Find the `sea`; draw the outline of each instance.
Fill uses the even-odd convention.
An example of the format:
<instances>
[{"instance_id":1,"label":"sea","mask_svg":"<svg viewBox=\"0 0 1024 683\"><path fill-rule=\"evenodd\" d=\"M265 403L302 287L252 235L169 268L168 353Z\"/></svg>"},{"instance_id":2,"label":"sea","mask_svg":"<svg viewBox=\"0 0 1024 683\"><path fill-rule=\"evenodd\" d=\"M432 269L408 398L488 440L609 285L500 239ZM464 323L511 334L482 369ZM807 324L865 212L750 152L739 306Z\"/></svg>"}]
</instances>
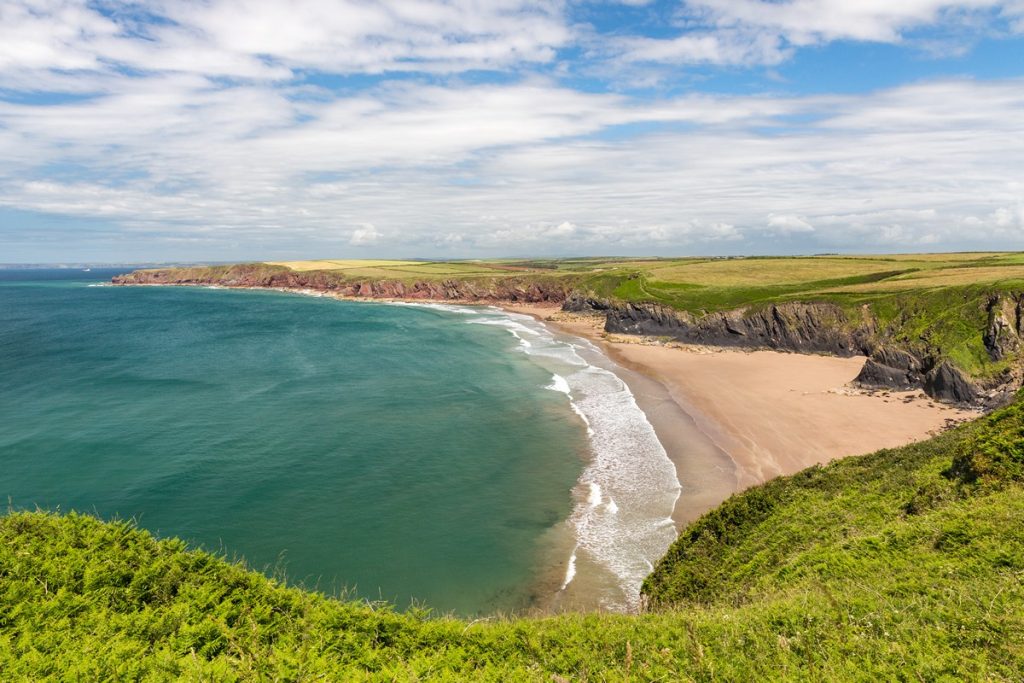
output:
<instances>
[{"instance_id":1,"label":"sea","mask_svg":"<svg viewBox=\"0 0 1024 683\"><path fill-rule=\"evenodd\" d=\"M159 537L174 537L290 583L348 599L387 602L402 610L416 605L462 616L569 609L637 610L640 582L676 536L670 515L680 489L673 465L614 365L592 343L555 332L529 317L488 307L341 301L308 293L190 287L117 287L108 283L120 270L0 270L0 496L10 509L75 510L108 519L129 519Z\"/></svg>"}]
</instances>

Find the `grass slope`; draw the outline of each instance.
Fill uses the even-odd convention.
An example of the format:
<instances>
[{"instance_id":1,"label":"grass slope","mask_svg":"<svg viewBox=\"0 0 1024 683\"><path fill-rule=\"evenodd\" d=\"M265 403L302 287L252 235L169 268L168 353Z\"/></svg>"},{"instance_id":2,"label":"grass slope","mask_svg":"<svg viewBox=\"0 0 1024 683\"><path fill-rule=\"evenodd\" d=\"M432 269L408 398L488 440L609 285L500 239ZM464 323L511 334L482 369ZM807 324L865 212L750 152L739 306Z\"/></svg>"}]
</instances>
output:
<instances>
[{"instance_id":1,"label":"grass slope","mask_svg":"<svg viewBox=\"0 0 1024 683\"><path fill-rule=\"evenodd\" d=\"M464 622L416 611L400 614L385 606L343 602L288 587L173 540L158 540L124 522L104 523L84 515L13 512L0 519L0 677L4 680L168 680L535 680L539 681L742 680L1020 680L1024 666L1024 405L1018 404L924 443L845 460L778 480L736 496L686 529L645 585L653 611L639 616L577 615Z\"/></svg>"}]
</instances>

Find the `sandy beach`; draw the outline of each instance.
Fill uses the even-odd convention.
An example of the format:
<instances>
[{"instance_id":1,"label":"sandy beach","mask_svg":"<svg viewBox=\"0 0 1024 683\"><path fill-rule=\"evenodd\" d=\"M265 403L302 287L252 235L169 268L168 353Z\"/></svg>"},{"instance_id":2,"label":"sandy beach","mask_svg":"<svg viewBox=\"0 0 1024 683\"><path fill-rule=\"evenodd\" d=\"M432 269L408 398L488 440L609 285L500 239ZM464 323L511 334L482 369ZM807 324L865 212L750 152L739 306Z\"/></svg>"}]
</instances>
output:
<instances>
[{"instance_id":1,"label":"sandy beach","mask_svg":"<svg viewBox=\"0 0 1024 683\"><path fill-rule=\"evenodd\" d=\"M557 307L515 305L505 309L532 315L561 331L591 339L624 369L622 374L676 466L683 492L673 517L681 526L736 492L781 475L792 474L813 465L922 440L956 422L974 418L977 414L933 401L920 392L870 392L849 387L866 359L696 347L603 333L603 316L562 313Z\"/></svg>"}]
</instances>

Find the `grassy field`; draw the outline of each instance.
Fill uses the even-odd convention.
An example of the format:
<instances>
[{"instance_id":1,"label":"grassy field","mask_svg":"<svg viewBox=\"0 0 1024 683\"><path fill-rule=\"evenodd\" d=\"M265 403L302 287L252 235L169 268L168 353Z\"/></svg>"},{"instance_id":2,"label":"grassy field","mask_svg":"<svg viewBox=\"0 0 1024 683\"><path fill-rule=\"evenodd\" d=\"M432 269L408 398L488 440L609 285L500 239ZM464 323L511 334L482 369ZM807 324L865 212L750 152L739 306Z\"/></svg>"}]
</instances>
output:
<instances>
[{"instance_id":1,"label":"grassy field","mask_svg":"<svg viewBox=\"0 0 1024 683\"><path fill-rule=\"evenodd\" d=\"M520 265L498 261L464 261L442 262L417 261L355 260L315 260L309 261L267 262L271 265L283 266L299 272L322 270L341 273L352 278L392 279L405 280L412 278L450 278L500 276L525 272L545 272L549 269Z\"/></svg>"},{"instance_id":2,"label":"grassy field","mask_svg":"<svg viewBox=\"0 0 1024 683\"><path fill-rule=\"evenodd\" d=\"M890 294L949 287L975 286L1024 287L1024 253L965 253L961 254L912 254L908 255L654 259L561 259L452 261L448 262L400 261L320 260L272 263L303 272L318 270L331 271L346 279L447 279L501 277L531 274L571 278L601 294L625 300L661 302L691 312L715 310L789 297L836 297L840 295Z\"/></svg>"},{"instance_id":3,"label":"grassy field","mask_svg":"<svg viewBox=\"0 0 1024 683\"><path fill-rule=\"evenodd\" d=\"M14 512L0 519L0 671L4 680L428 680L553 681L970 680L1019 681L1024 666L1024 410L1019 404L921 444L849 459L778 480L736 496L686 529L645 585L653 610L640 616L590 615L485 619L469 622L431 615L423 608L399 614L386 605L344 602L290 587L172 540L158 540L126 523L102 523L88 516Z\"/></svg>"}]
</instances>

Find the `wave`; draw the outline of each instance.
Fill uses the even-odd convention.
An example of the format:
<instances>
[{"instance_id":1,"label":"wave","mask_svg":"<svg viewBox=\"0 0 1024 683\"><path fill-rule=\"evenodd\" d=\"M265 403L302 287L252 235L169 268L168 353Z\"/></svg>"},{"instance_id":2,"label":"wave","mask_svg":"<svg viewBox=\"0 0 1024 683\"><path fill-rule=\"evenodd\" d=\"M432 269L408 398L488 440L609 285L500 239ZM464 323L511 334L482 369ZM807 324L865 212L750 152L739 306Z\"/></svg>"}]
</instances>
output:
<instances>
[{"instance_id":1,"label":"wave","mask_svg":"<svg viewBox=\"0 0 1024 683\"><path fill-rule=\"evenodd\" d=\"M571 393L571 389L566 378L556 374L552 376L552 383L545 388L568 395Z\"/></svg>"},{"instance_id":2,"label":"wave","mask_svg":"<svg viewBox=\"0 0 1024 683\"><path fill-rule=\"evenodd\" d=\"M670 517L680 492L675 468L626 384L613 372L615 365L594 345L587 341L556 337L546 326L531 317L494 308L429 305L459 313L476 313L465 322L504 328L519 341L518 350L552 373L552 381L545 388L565 394L572 409L586 427L592 457L580 475L578 500L568 521L576 538L562 589L574 580L580 553L613 575L619 591L602 599L604 608L634 612L640 605L640 586L657 559L661 557L677 536Z\"/></svg>"},{"instance_id":3,"label":"wave","mask_svg":"<svg viewBox=\"0 0 1024 683\"><path fill-rule=\"evenodd\" d=\"M576 568L577 556L576 552L579 546L575 546L571 554L567 566L565 577L560 590L565 590L573 580L576 574Z\"/></svg>"},{"instance_id":4,"label":"wave","mask_svg":"<svg viewBox=\"0 0 1024 683\"><path fill-rule=\"evenodd\" d=\"M503 328L518 341L516 349L553 374L551 382L545 388L565 394L571 408L587 429L591 458L579 477L575 508L567 521L575 534L575 545L569 558L562 589L573 583L581 557L602 568L612 576L618 590L600 599L601 606L609 610L634 611L640 607L640 586L653 567L653 563L664 554L677 535L670 517L681 489L675 468L626 384L614 373L615 365L595 345L586 340L557 336L533 317L492 307L410 302L388 302L395 305L425 308L467 316L465 323Z\"/></svg>"}]
</instances>

